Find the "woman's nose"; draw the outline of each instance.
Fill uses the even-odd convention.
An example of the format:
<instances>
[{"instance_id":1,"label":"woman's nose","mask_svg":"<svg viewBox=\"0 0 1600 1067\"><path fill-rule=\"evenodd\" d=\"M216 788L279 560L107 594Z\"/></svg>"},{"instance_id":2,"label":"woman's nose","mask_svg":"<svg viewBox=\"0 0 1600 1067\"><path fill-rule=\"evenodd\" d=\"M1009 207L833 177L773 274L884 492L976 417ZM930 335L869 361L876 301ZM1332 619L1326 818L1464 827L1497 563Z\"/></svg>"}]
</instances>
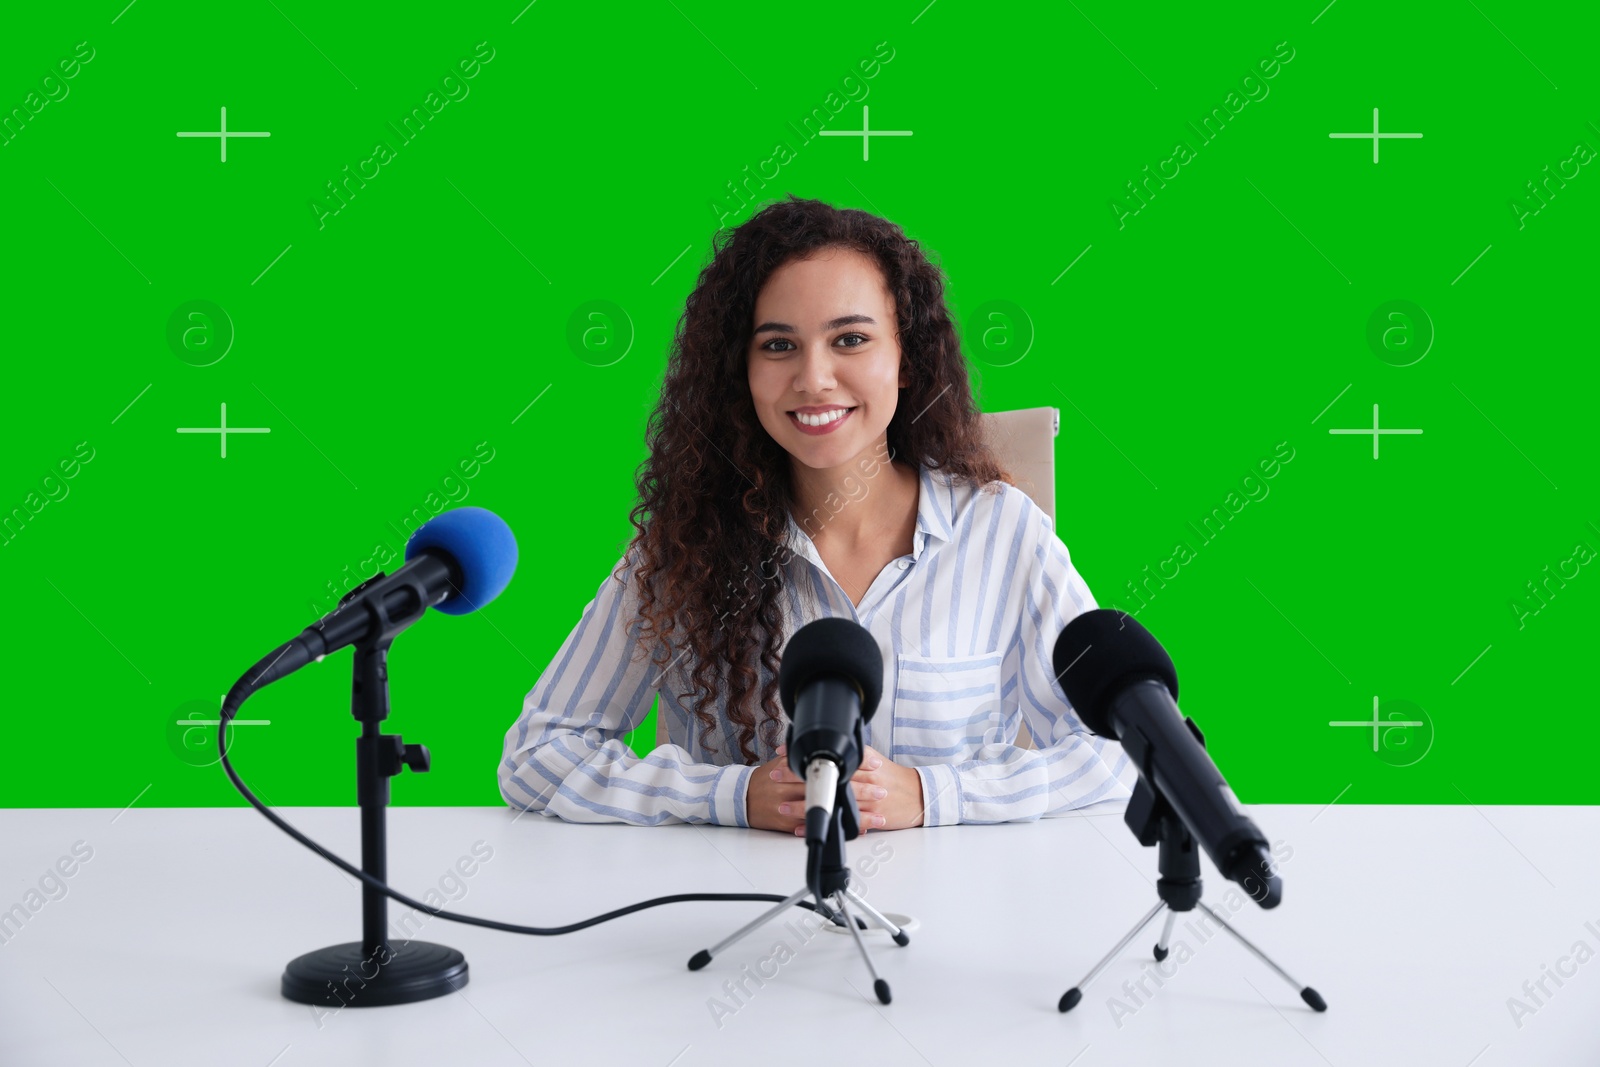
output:
<instances>
[{"instance_id":1,"label":"woman's nose","mask_svg":"<svg viewBox=\"0 0 1600 1067\"><path fill-rule=\"evenodd\" d=\"M808 394L819 394L831 388L834 384L834 376L831 353L806 350L801 353L794 383L796 392Z\"/></svg>"}]
</instances>

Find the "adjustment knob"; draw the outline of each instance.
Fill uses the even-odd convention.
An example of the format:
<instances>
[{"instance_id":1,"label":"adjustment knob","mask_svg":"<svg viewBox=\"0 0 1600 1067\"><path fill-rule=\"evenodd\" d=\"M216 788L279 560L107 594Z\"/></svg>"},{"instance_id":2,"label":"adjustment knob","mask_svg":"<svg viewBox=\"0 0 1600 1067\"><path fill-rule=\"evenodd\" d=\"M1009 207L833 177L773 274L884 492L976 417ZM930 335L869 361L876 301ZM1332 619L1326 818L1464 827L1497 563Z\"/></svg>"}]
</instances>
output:
<instances>
[{"instance_id":1,"label":"adjustment knob","mask_svg":"<svg viewBox=\"0 0 1600 1067\"><path fill-rule=\"evenodd\" d=\"M419 744L405 744L402 751L402 762L416 773L422 773L428 771L430 766L430 755L426 746Z\"/></svg>"}]
</instances>

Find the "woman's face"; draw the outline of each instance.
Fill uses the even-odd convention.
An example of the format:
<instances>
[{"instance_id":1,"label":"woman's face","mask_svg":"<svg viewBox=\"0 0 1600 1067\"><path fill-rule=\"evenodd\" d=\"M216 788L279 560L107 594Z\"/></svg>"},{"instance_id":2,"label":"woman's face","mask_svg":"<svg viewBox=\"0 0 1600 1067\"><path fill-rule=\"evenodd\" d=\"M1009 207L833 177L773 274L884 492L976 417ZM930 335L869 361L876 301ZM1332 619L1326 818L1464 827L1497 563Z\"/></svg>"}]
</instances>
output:
<instances>
[{"instance_id":1,"label":"woman's face","mask_svg":"<svg viewBox=\"0 0 1600 1067\"><path fill-rule=\"evenodd\" d=\"M754 330L747 356L748 382L757 414L766 431L799 462L816 469L839 468L875 448L896 410L900 389L905 385L893 302L875 260L853 250L827 249L810 259L791 261L774 272L760 292L754 310ZM819 417L837 420L814 426Z\"/></svg>"}]
</instances>

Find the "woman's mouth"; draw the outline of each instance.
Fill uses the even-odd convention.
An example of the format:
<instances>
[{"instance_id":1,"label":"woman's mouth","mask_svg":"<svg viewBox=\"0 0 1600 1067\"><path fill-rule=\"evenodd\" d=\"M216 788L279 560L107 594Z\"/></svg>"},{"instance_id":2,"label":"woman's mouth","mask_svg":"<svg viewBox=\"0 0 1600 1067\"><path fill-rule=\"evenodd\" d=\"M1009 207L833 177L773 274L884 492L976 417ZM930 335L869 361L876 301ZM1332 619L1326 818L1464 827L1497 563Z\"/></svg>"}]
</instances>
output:
<instances>
[{"instance_id":1,"label":"woman's mouth","mask_svg":"<svg viewBox=\"0 0 1600 1067\"><path fill-rule=\"evenodd\" d=\"M829 411L815 414L802 414L792 411L787 413L792 423L800 432L813 436L833 433L856 409L855 407L834 409Z\"/></svg>"}]
</instances>

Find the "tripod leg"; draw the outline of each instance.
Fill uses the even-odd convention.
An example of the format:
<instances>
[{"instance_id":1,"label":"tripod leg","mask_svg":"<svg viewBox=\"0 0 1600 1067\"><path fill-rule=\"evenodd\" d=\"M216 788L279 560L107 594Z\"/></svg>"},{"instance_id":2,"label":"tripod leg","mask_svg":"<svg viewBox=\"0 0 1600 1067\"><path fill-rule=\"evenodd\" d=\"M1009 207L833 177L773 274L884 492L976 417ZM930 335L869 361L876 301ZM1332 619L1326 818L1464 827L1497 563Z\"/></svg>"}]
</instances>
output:
<instances>
[{"instance_id":1,"label":"tripod leg","mask_svg":"<svg viewBox=\"0 0 1600 1067\"><path fill-rule=\"evenodd\" d=\"M1088 986L1118 953L1122 951L1156 916L1166 905L1164 901L1159 902L1104 956L1080 983L1065 993L1058 1003L1058 1010L1062 1012L1069 1011L1082 1000L1082 989Z\"/></svg>"},{"instance_id":2,"label":"tripod leg","mask_svg":"<svg viewBox=\"0 0 1600 1067\"><path fill-rule=\"evenodd\" d=\"M842 892L835 895L835 900L845 917L848 928L874 980L874 991L880 1002L886 1005L891 1002L890 989L887 982L878 975L866 946L858 930L854 919L849 910L845 900L845 896Z\"/></svg>"},{"instance_id":3,"label":"tripod leg","mask_svg":"<svg viewBox=\"0 0 1600 1067\"><path fill-rule=\"evenodd\" d=\"M1199 907L1259 959L1266 964L1293 987L1297 989L1303 1001L1318 1012L1326 1011L1326 1003L1317 991L1308 986L1303 986L1231 926L1212 909L1202 902L1196 902Z\"/></svg>"},{"instance_id":4,"label":"tripod leg","mask_svg":"<svg viewBox=\"0 0 1600 1067\"><path fill-rule=\"evenodd\" d=\"M909 941L909 935L879 912L852 890L846 888L842 891L850 901L858 906L877 923L890 933L896 944L905 947Z\"/></svg>"},{"instance_id":5,"label":"tripod leg","mask_svg":"<svg viewBox=\"0 0 1600 1067\"><path fill-rule=\"evenodd\" d=\"M1154 950L1154 957L1157 962L1164 960L1168 954L1171 934L1175 921L1177 912L1169 911L1164 924L1163 931Z\"/></svg>"},{"instance_id":6,"label":"tripod leg","mask_svg":"<svg viewBox=\"0 0 1600 1067\"><path fill-rule=\"evenodd\" d=\"M821 898L814 898L815 904L815 910L818 915L826 919L835 926L842 928L845 924L843 918Z\"/></svg>"},{"instance_id":7,"label":"tripod leg","mask_svg":"<svg viewBox=\"0 0 1600 1067\"><path fill-rule=\"evenodd\" d=\"M699 970L709 963L714 956L763 924L778 916L810 893L809 887L803 887L792 895L708 950L703 949L692 957L688 964L689 970Z\"/></svg>"}]
</instances>

